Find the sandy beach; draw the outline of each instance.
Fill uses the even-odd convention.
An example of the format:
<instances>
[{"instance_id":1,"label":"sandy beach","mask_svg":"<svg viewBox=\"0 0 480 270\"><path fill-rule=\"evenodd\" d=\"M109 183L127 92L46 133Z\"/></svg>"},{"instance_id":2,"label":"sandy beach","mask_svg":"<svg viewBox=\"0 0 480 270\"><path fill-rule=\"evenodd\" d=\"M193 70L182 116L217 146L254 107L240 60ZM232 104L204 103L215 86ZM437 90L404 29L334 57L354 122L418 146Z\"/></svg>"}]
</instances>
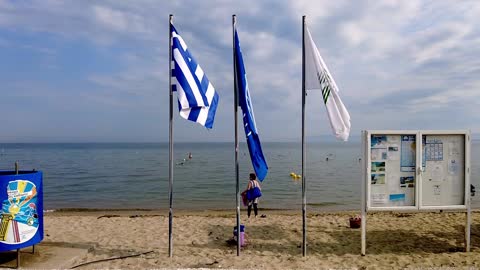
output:
<instances>
[{"instance_id":1,"label":"sandy beach","mask_svg":"<svg viewBox=\"0 0 480 270\"><path fill-rule=\"evenodd\" d=\"M246 213L242 211L242 223L246 225L248 246L242 249L241 257L236 257L236 247L228 244L235 222L235 213L231 211L176 212L174 220L174 258L168 258L168 213L164 211L91 211L85 212L71 211L47 213L45 217L45 238L37 248L34 255L23 255L22 268L69 268L92 261L146 253L139 256L93 263L77 267L83 269L197 268L278 269L315 269L324 268L343 269L438 268L442 267L480 269L480 211L472 212L471 253L463 253L465 213L372 213L368 214L367 256L360 256L360 230L348 228L348 217L356 216L358 212L312 213L308 214L308 257L301 257L302 227L300 211L260 211L266 218L246 219ZM56 252L51 248L70 248L83 251L52 260ZM13 265L14 260L3 264Z\"/></svg>"}]
</instances>

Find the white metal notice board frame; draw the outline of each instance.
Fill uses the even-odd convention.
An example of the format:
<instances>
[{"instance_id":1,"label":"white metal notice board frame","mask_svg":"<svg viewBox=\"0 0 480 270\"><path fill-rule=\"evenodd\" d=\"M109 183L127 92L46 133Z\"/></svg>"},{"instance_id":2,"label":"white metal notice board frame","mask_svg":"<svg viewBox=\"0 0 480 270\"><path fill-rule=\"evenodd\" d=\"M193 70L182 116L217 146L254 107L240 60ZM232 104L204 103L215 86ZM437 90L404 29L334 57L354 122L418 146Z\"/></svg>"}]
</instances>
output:
<instances>
[{"instance_id":1,"label":"white metal notice board frame","mask_svg":"<svg viewBox=\"0 0 480 270\"><path fill-rule=\"evenodd\" d=\"M367 211L426 211L441 210L466 211L465 240L465 251L470 251L470 132L466 130L367 130L362 132L362 153L363 157L362 176L362 208L361 231L362 237L361 254L366 255L366 225ZM389 188L395 191L389 193Z\"/></svg>"}]
</instances>

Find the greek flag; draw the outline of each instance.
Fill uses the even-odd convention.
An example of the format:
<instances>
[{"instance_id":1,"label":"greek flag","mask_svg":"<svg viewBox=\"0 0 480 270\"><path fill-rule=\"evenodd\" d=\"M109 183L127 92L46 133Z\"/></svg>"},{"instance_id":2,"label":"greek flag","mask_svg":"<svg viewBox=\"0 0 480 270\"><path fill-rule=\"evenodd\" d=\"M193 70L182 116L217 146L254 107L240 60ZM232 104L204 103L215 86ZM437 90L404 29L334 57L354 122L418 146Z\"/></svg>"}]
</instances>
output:
<instances>
[{"instance_id":1,"label":"greek flag","mask_svg":"<svg viewBox=\"0 0 480 270\"><path fill-rule=\"evenodd\" d=\"M172 63L172 91L177 91L178 104L180 116L186 119L200 124L210 129L212 128L219 98L218 95L202 69L197 63L188 49L186 44L173 25L174 24L170 24L171 37Z\"/></svg>"},{"instance_id":2,"label":"greek flag","mask_svg":"<svg viewBox=\"0 0 480 270\"><path fill-rule=\"evenodd\" d=\"M305 90L311 90L320 89L322 92L323 100L326 106L327 113L332 130L337 139L347 141L349 136L351 126L350 121L350 116L346 108L338 95L339 90L320 54L315 44L307 27L305 27L305 75Z\"/></svg>"},{"instance_id":3,"label":"greek flag","mask_svg":"<svg viewBox=\"0 0 480 270\"><path fill-rule=\"evenodd\" d=\"M242 54L240 47L238 35L235 28L235 62L236 78L239 100L239 104L243 113L243 120L247 143L253 167L258 178L261 182L266 177L268 170L268 166L264 157L256 127L252 104L251 102L247 79Z\"/></svg>"}]
</instances>

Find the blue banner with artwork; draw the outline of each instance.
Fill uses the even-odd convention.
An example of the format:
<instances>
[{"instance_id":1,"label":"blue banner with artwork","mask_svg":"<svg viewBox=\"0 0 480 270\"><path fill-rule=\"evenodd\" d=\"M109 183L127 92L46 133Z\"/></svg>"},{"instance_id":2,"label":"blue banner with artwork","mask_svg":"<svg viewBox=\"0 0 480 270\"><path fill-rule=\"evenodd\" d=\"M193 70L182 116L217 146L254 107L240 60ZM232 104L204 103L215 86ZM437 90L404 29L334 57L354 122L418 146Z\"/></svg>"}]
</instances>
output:
<instances>
[{"instance_id":1,"label":"blue banner with artwork","mask_svg":"<svg viewBox=\"0 0 480 270\"><path fill-rule=\"evenodd\" d=\"M18 249L34 245L40 242L43 238L43 201L42 172L36 171L21 171L17 174L12 171L0 171L0 202L2 203L0 213L0 252Z\"/></svg>"}]
</instances>

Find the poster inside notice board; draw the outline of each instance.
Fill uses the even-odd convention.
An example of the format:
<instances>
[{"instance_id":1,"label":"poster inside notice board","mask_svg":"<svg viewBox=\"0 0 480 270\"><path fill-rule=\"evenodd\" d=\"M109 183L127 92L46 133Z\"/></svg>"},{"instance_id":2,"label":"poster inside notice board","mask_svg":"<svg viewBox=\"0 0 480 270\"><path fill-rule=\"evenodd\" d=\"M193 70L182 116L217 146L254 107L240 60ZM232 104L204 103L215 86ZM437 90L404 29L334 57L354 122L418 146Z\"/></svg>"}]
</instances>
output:
<instances>
[{"instance_id":1,"label":"poster inside notice board","mask_svg":"<svg viewBox=\"0 0 480 270\"><path fill-rule=\"evenodd\" d=\"M422 206L438 206L461 205L465 205L465 135L461 134L457 135L430 135L426 134L424 151L426 160L426 166L422 176Z\"/></svg>"},{"instance_id":2,"label":"poster inside notice board","mask_svg":"<svg viewBox=\"0 0 480 270\"><path fill-rule=\"evenodd\" d=\"M416 135L387 135L376 134L371 135L370 156L370 199L370 207L394 207L415 206L416 174L415 176L416 158Z\"/></svg>"}]
</instances>

